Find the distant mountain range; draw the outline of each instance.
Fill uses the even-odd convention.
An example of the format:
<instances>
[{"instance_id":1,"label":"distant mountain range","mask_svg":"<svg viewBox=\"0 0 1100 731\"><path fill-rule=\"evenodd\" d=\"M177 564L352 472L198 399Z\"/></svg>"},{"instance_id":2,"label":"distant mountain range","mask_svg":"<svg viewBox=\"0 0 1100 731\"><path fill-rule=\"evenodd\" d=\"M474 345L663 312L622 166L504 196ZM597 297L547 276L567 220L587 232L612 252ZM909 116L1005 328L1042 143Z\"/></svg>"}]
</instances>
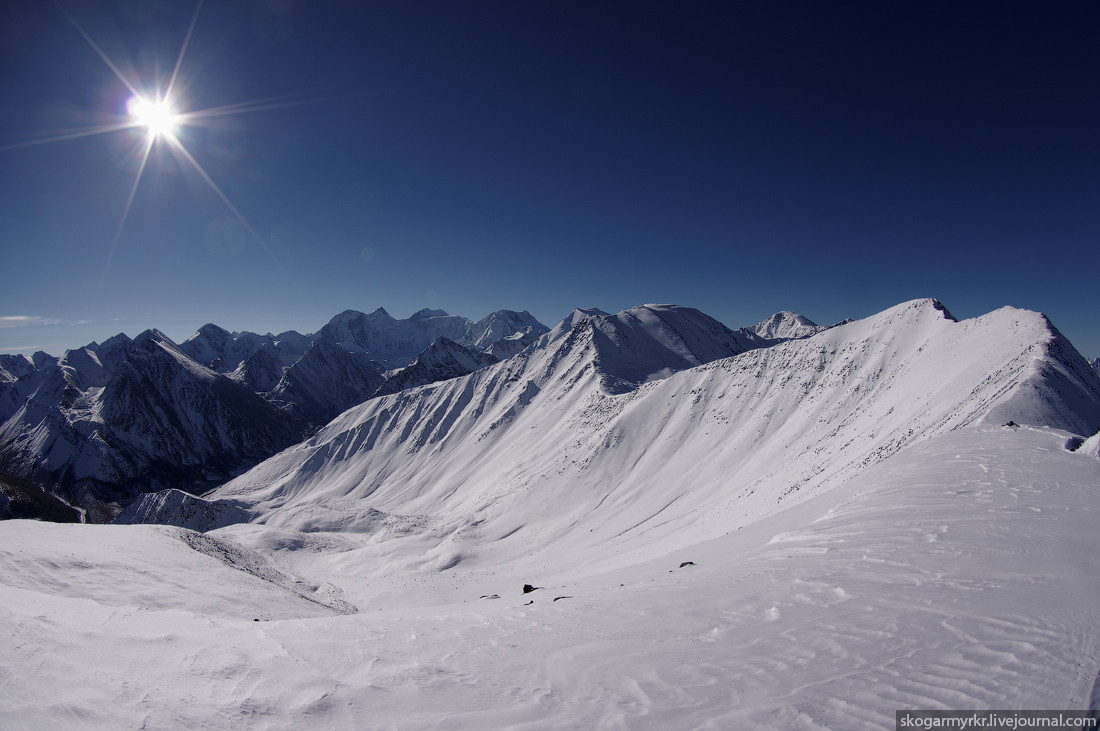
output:
<instances>
[{"instance_id":1,"label":"distant mountain range","mask_svg":"<svg viewBox=\"0 0 1100 731\"><path fill-rule=\"evenodd\" d=\"M59 495L88 511L90 520L106 520L142 492L178 487L198 491L218 483L310 434L345 409L372 397L391 375L409 383L435 377L451 377L497 359L482 351L523 347L548 329L526 312L499 311L477 321L425 309L402 321L379 309L371 314L343 311L312 336L288 331L279 335L232 332L208 323L180 345L153 329L132 339L122 334L54 357L44 353L0 356L0 468ZM451 354L452 360L426 373L417 365L414 375L401 373L441 337L477 353L476 361Z\"/></svg>"},{"instance_id":2,"label":"distant mountain range","mask_svg":"<svg viewBox=\"0 0 1100 731\"><path fill-rule=\"evenodd\" d=\"M792 312L783 311L755 325L733 330L697 310L672 305L644 305L613 314L594 309L576 309L551 331L526 312L498 311L478 321L425 309L401 321L380 308L372 313L342 312L314 334L230 332L210 323L179 345L154 329L132 338L121 335L55 356L0 356L0 471L20 481L24 501L28 484L41 486L43 499L55 495L86 512L87 521L108 521L142 494L175 489L198 495L309 437L348 410L376 399L386 419L368 429L370 443L400 435L406 450L443 439L453 443L452 424L467 419L473 403L481 441L515 419L552 384L548 373L568 382L595 380L604 394L626 394L687 369L817 335L828 329ZM1076 355L1074 377L1095 387L1097 366ZM36 510L19 502L15 508L0 504L0 516ZM419 391L441 381L456 382L451 391ZM761 378L789 380L793 374L761 372ZM485 373L476 381L459 380L474 373ZM870 366L855 360L851 367L862 371ZM396 416L409 407L416 418ZM160 505L179 505L180 499L162 500ZM433 400L436 393L448 393L442 403Z\"/></svg>"},{"instance_id":3,"label":"distant mountain range","mask_svg":"<svg viewBox=\"0 0 1100 731\"><path fill-rule=\"evenodd\" d=\"M180 345L154 329L132 338L121 335L55 356L0 355L0 468L15 477L27 480L87 511L89 521L107 521L138 494L176 488L199 493L312 434L343 411L372 398L468 374L532 348L544 348L582 321L588 323L601 346L601 367L608 389L623 392L645 381L719 358L814 333L822 329L795 313L779 313L759 325L734 331L693 309L668 306L644 306L613 315L595 310L577 310L551 332L528 313L502 310L475 321L438 310L422 310L406 319L396 319L380 308L369 314L345 310L314 334L232 332L208 323Z\"/></svg>"}]
</instances>

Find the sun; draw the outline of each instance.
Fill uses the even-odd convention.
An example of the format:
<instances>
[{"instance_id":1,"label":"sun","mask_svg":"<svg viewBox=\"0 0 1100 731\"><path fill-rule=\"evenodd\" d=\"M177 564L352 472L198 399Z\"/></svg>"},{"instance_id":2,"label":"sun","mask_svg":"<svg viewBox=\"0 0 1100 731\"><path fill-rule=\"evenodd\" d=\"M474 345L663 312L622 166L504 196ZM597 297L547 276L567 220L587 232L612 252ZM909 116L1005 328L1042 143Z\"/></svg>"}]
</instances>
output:
<instances>
[{"instance_id":1,"label":"sun","mask_svg":"<svg viewBox=\"0 0 1100 731\"><path fill-rule=\"evenodd\" d=\"M134 96L127 102L127 110L132 122L137 126L146 128L151 138L155 139L162 136L173 137L176 130L181 120L181 115L177 113L168 99L153 100L139 96Z\"/></svg>"}]
</instances>

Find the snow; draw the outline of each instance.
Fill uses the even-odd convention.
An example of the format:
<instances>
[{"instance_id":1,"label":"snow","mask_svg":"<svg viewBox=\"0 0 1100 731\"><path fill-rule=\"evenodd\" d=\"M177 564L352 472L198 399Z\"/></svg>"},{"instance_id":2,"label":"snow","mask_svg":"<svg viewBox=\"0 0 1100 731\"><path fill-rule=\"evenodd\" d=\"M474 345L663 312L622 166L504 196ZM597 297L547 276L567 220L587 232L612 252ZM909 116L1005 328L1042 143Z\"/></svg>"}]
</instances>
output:
<instances>
[{"instance_id":1,"label":"snow","mask_svg":"<svg viewBox=\"0 0 1100 731\"><path fill-rule=\"evenodd\" d=\"M1100 458L1100 430L1098 432L1084 441L1076 451L1081 454Z\"/></svg>"},{"instance_id":2,"label":"snow","mask_svg":"<svg viewBox=\"0 0 1100 731\"><path fill-rule=\"evenodd\" d=\"M268 460L207 497L236 501L259 517L203 534L168 526L59 526L17 521L0 524L0 673L0 725L6 727L483 728L890 728L899 708L1090 708L1100 653L1100 535L1094 524L1100 464L1095 452L1100 422L1100 382L1040 314L1009 308L957 323L933 300L916 300L806 338L719 358L616 393L604 388L605 326L631 326L621 357L676 353L702 320L648 305L616 316L581 312L532 349L468 375L379 398L343 413L315 437Z\"/></svg>"},{"instance_id":3,"label":"snow","mask_svg":"<svg viewBox=\"0 0 1100 731\"><path fill-rule=\"evenodd\" d=\"M762 338L770 340L783 340L809 337L827 328L817 325L803 315L784 310L753 326L752 330Z\"/></svg>"},{"instance_id":4,"label":"snow","mask_svg":"<svg viewBox=\"0 0 1100 731\"><path fill-rule=\"evenodd\" d=\"M121 512L112 522L119 525L128 524L157 523L168 524L203 532L235 523L248 521L251 516L237 506L230 503L202 500L180 490L170 489L152 493L145 493Z\"/></svg>"},{"instance_id":5,"label":"snow","mask_svg":"<svg viewBox=\"0 0 1100 731\"><path fill-rule=\"evenodd\" d=\"M0 706L6 729L80 724L92 727L342 728L668 727L877 729L891 726L895 708L1087 708L1100 642L1096 558L1099 539L1092 522L1098 464L1061 449L1062 434L1044 429L972 427L932 438L827 493L715 538L660 557L607 571L590 568L588 552L559 547L552 555L517 560L505 569L411 573L382 559L378 573L412 594L401 606L375 606L366 590L357 614L344 615L187 547L180 529L146 526L62 526L9 521L0 530L0 613L9 629L0 640L5 687ZM346 553L314 547L292 551L304 565L323 573ZM524 580L545 588L524 596Z\"/></svg>"}]
</instances>

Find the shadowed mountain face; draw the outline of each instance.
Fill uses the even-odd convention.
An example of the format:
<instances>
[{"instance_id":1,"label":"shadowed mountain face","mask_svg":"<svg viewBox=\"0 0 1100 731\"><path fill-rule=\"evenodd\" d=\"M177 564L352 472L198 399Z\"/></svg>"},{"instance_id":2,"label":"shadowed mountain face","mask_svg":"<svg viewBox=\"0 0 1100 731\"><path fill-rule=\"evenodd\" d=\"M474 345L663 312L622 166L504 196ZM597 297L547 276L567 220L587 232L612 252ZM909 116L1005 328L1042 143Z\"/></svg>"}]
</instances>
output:
<instances>
[{"instance_id":1,"label":"shadowed mountain face","mask_svg":"<svg viewBox=\"0 0 1100 731\"><path fill-rule=\"evenodd\" d=\"M460 377L497 362L498 357L466 347L446 338L439 338L426 349L409 365L395 373L384 381L373 395L377 397L398 392L405 389Z\"/></svg>"},{"instance_id":2,"label":"shadowed mountain face","mask_svg":"<svg viewBox=\"0 0 1100 731\"><path fill-rule=\"evenodd\" d=\"M34 373L34 390L0 429L3 465L11 472L56 485L57 492L88 511L91 519L108 518L139 492L178 486L209 486L290 445L303 436L302 428L293 418L239 384L194 362L160 332L148 331L133 340L123 337L70 352Z\"/></svg>"}]
</instances>

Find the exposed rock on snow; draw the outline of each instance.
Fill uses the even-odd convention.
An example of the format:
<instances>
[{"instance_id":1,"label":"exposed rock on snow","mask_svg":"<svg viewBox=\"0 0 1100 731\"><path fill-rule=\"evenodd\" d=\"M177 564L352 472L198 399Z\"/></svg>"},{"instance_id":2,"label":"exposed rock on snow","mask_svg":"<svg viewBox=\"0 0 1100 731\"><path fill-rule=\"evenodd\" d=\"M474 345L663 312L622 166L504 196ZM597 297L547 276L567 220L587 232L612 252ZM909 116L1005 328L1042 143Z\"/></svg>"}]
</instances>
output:
<instances>
[{"instance_id":1,"label":"exposed rock on snow","mask_svg":"<svg viewBox=\"0 0 1100 731\"><path fill-rule=\"evenodd\" d=\"M37 519L62 523L81 523L81 513L38 485L10 474L0 472L0 519L18 519L22 518Z\"/></svg>"}]
</instances>

